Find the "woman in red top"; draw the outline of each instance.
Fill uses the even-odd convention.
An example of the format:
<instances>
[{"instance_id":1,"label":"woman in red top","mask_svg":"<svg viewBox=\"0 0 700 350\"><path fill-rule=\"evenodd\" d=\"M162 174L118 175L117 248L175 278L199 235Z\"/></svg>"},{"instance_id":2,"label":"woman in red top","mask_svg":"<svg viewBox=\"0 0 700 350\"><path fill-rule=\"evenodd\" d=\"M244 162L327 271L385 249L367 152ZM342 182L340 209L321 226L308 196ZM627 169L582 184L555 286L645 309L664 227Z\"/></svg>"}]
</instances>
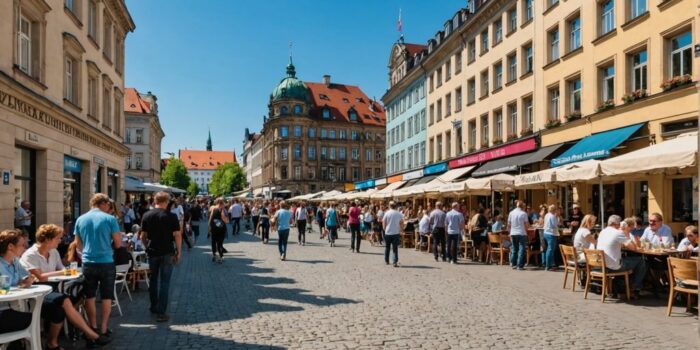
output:
<instances>
[{"instance_id":1,"label":"woman in red top","mask_svg":"<svg viewBox=\"0 0 700 350\"><path fill-rule=\"evenodd\" d=\"M351 202L351 206L348 212L348 223L350 228L351 234L351 246L350 250L354 252L359 253L361 240L360 229L360 218L361 210L356 202Z\"/></svg>"}]
</instances>

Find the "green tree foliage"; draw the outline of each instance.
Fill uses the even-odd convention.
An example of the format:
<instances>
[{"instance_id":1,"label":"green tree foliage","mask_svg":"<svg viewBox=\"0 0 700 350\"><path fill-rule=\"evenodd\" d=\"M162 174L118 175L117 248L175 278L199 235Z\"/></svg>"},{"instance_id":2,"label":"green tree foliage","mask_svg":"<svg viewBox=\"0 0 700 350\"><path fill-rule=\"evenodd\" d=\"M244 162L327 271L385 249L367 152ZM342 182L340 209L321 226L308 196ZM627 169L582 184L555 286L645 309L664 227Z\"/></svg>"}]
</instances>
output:
<instances>
[{"instance_id":1,"label":"green tree foliage","mask_svg":"<svg viewBox=\"0 0 700 350\"><path fill-rule=\"evenodd\" d=\"M187 173L186 167L182 161L173 157L171 157L168 162L167 166L163 171L161 175L161 183L164 185L173 187L178 188L183 190L187 190L191 180Z\"/></svg>"},{"instance_id":2,"label":"green tree foliage","mask_svg":"<svg viewBox=\"0 0 700 350\"><path fill-rule=\"evenodd\" d=\"M198 195L199 193L199 187L196 182L191 180L188 186L187 191L187 192L190 197L194 197Z\"/></svg>"},{"instance_id":3,"label":"green tree foliage","mask_svg":"<svg viewBox=\"0 0 700 350\"><path fill-rule=\"evenodd\" d=\"M236 163L230 162L219 166L213 174L209 186L209 193L216 196L222 196L229 195L233 192L239 191L245 188L246 184L246 178L244 173L240 166Z\"/></svg>"}]
</instances>

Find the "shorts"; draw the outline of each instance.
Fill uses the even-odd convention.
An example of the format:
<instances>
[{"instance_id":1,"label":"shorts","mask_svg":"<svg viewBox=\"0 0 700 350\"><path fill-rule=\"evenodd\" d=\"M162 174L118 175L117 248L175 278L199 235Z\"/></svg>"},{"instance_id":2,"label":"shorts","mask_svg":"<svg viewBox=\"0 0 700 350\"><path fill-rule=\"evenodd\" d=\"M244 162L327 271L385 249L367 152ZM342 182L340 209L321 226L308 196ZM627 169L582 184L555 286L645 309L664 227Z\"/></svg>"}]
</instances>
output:
<instances>
[{"instance_id":1,"label":"shorts","mask_svg":"<svg viewBox=\"0 0 700 350\"><path fill-rule=\"evenodd\" d=\"M51 323L56 324L62 323L65 319L65 311L63 310L63 306L64 300L69 297L63 293L51 292L44 299L42 305L41 313L41 317Z\"/></svg>"},{"instance_id":2,"label":"shorts","mask_svg":"<svg viewBox=\"0 0 700 350\"><path fill-rule=\"evenodd\" d=\"M488 236L482 236L482 233L486 233L483 231L477 231L471 233L471 238L473 242L474 246L478 246L482 243L487 244L488 242Z\"/></svg>"},{"instance_id":3,"label":"shorts","mask_svg":"<svg viewBox=\"0 0 700 350\"><path fill-rule=\"evenodd\" d=\"M98 288L102 299L114 300L114 287L116 275L116 269L114 263L83 263L83 274L85 278L84 288L84 292L87 299L95 298Z\"/></svg>"}]
</instances>

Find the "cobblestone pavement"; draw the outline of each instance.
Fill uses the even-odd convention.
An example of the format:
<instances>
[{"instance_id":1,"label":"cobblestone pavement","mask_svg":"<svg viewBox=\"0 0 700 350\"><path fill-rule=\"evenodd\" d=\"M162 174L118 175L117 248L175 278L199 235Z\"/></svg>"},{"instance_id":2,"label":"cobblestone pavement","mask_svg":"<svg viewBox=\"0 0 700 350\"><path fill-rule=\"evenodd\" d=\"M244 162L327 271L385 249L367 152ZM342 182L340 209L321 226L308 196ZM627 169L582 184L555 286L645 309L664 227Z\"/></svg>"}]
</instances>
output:
<instances>
[{"instance_id":1,"label":"cobblestone pavement","mask_svg":"<svg viewBox=\"0 0 700 350\"><path fill-rule=\"evenodd\" d=\"M399 249L401 268L383 265L383 248L363 244L361 254L349 252L349 234L341 232L337 247L332 248L320 240L317 233L307 235L307 246L298 246L294 228L290 238L288 261L280 262L275 239L265 246L255 237L245 234L228 239L225 246L230 252L222 265L211 263L206 236L200 237L199 246L184 252L183 262L175 270L172 281L169 311L173 319L167 324L157 324L148 311L148 293L143 290L133 293L134 301L121 294L124 316L112 315L111 326L116 334L113 349L480 349L699 349L697 318L685 313L682 306L677 306L672 317L665 316L665 301L648 297L632 304L614 299L602 304L597 293L584 300L583 293L562 289L562 274L542 271L515 271L505 266L437 263L428 254L410 249Z\"/></svg>"}]
</instances>

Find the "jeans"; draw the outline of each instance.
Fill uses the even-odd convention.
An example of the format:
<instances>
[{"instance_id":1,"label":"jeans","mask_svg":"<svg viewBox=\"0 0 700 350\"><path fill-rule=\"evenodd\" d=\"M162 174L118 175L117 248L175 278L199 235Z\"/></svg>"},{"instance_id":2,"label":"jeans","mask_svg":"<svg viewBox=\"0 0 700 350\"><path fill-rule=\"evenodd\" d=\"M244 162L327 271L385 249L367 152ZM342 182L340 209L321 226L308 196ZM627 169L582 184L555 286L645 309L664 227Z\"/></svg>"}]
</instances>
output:
<instances>
[{"instance_id":1,"label":"jeans","mask_svg":"<svg viewBox=\"0 0 700 350\"><path fill-rule=\"evenodd\" d=\"M232 218L232 235L236 235L239 234L240 230L240 222L241 218L239 217L237 218Z\"/></svg>"},{"instance_id":2,"label":"jeans","mask_svg":"<svg viewBox=\"0 0 700 350\"><path fill-rule=\"evenodd\" d=\"M394 257L393 262L395 265L398 261L398 247L400 239L400 235L397 234L393 235L384 235L385 245L385 252L384 256L386 264L389 264L390 248L393 252Z\"/></svg>"},{"instance_id":3,"label":"jeans","mask_svg":"<svg viewBox=\"0 0 700 350\"><path fill-rule=\"evenodd\" d=\"M511 235L510 261L510 266L516 266L520 268L524 268L525 260L526 248L528 243L528 239L527 235Z\"/></svg>"},{"instance_id":4,"label":"jeans","mask_svg":"<svg viewBox=\"0 0 700 350\"><path fill-rule=\"evenodd\" d=\"M298 241L304 243L305 243L306 225L306 220L297 220L298 236Z\"/></svg>"},{"instance_id":5,"label":"jeans","mask_svg":"<svg viewBox=\"0 0 700 350\"><path fill-rule=\"evenodd\" d=\"M262 239L265 241L269 240L269 234L270 228L269 221L265 220L260 223Z\"/></svg>"},{"instance_id":6,"label":"jeans","mask_svg":"<svg viewBox=\"0 0 700 350\"><path fill-rule=\"evenodd\" d=\"M224 232L213 232L212 230L211 235L211 244L212 256L215 256L217 252L222 258L224 253L223 248L223 244L225 235Z\"/></svg>"},{"instance_id":7,"label":"jeans","mask_svg":"<svg viewBox=\"0 0 700 350\"><path fill-rule=\"evenodd\" d=\"M360 230L360 224L349 224L351 232L351 249L354 250L359 251L361 239Z\"/></svg>"},{"instance_id":8,"label":"jeans","mask_svg":"<svg viewBox=\"0 0 700 350\"><path fill-rule=\"evenodd\" d=\"M335 239L337 239L337 233L338 227L336 226L328 226L327 228L329 232L328 237L328 239L330 243L334 243Z\"/></svg>"},{"instance_id":9,"label":"jeans","mask_svg":"<svg viewBox=\"0 0 700 350\"><path fill-rule=\"evenodd\" d=\"M149 257L150 276L149 285L150 283L149 289L151 308L157 314L165 314L167 309L169 292L169 288L173 267L172 263L173 255L166 255L162 256L153 256Z\"/></svg>"},{"instance_id":10,"label":"jeans","mask_svg":"<svg viewBox=\"0 0 700 350\"><path fill-rule=\"evenodd\" d=\"M446 240L445 233L445 229L438 227L433 230L432 234L433 244L433 250L434 256L437 261L438 257L438 249L439 247L442 255L442 260L445 261L446 259L446 250L445 252L446 245L445 238Z\"/></svg>"},{"instance_id":11,"label":"jeans","mask_svg":"<svg viewBox=\"0 0 700 350\"><path fill-rule=\"evenodd\" d=\"M258 233L259 216L252 216L253 228L253 235L257 235Z\"/></svg>"},{"instance_id":12,"label":"jeans","mask_svg":"<svg viewBox=\"0 0 700 350\"><path fill-rule=\"evenodd\" d=\"M447 247L448 257L450 261L458 262L457 261L457 255L458 251L459 239L460 235L458 234L448 234L447 237Z\"/></svg>"},{"instance_id":13,"label":"jeans","mask_svg":"<svg viewBox=\"0 0 700 350\"><path fill-rule=\"evenodd\" d=\"M630 270L632 271L631 286L632 290L639 291L643 287L643 283L647 272L647 267L645 262L642 256L627 256L622 258L621 268L618 270L606 269L609 271L625 271ZM623 280L619 279L621 281Z\"/></svg>"},{"instance_id":14,"label":"jeans","mask_svg":"<svg viewBox=\"0 0 700 350\"><path fill-rule=\"evenodd\" d=\"M288 241L290 229L281 229L279 230L278 231L278 247L280 255L286 255Z\"/></svg>"},{"instance_id":15,"label":"jeans","mask_svg":"<svg viewBox=\"0 0 700 350\"><path fill-rule=\"evenodd\" d=\"M548 234L544 234L544 238L546 242L547 247L545 253L545 268L556 268L556 252L558 248L558 236Z\"/></svg>"}]
</instances>

